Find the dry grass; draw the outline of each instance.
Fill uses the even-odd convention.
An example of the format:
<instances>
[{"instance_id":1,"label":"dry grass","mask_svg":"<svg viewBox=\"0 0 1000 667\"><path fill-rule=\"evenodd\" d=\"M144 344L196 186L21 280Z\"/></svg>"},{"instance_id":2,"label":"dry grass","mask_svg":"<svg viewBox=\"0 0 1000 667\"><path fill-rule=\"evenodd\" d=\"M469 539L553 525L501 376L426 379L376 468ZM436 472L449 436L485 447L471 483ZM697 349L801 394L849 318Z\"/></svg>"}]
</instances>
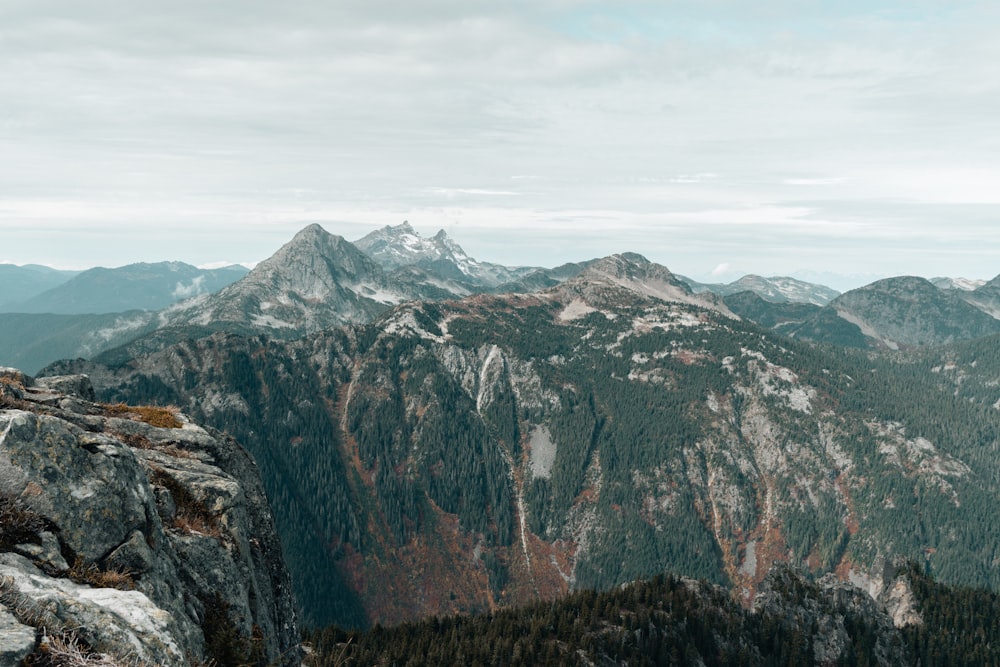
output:
<instances>
[{"instance_id":1,"label":"dry grass","mask_svg":"<svg viewBox=\"0 0 1000 667\"><path fill-rule=\"evenodd\" d=\"M179 531L187 533L205 535L221 540L223 539L223 533L217 522L211 517L205 517L204 515L196 513L182 513L179 511L171 523L171 527Z\"/></svg>"},{"instance_id":2,"label":"dry grass","mask_svg":"<svg viewBox=\"0 0 1000 667\"><path fill-rule=\"evenodd\" d=\"M24 660L24 664L34 667L121 667L126 664L107 654L94 652L73 633L62 633L56 635L44 636L35 652Z\"/></svg>"},{"instance_id":3,"label":"dry grass","mask_svg":"<svg viewBox=\"0 0 1000 667\"><path fill-rule=\"evenodd\" d=\"M6 388L10 388L20 392L24 392L26 388L23 383L9 376L0 376L0 385L4 385Z\"/></svg>"},{"instance_id":4,"label":"dry grass","mask_svg":"<svg viewBox=\"0 0 1000 667\"><path fill-rule=\"evenodd\" d=\"M24 400L24 387L18 382L3 376L0 380L0 409L18 409L28 411L36 411L36 404Z\"/></svg>"},{"instance_id":5,"label":"dry grass","mask_svg":"<svg viewBox=\"0 0 1000 667\"><path fill-rule=\"evenodd\" d=\"M124 403L100 404L105 415L118 417L146 423L155 427L177 429L184 425L178 418L179 409L173 406L164 407L156 406L131 406Z\"/></svg>"},{"instance_id":6,"label":"dry grass","mask_svg":"<svg viewBox=\"0 0 1000 667\"><path fill-rule=\"evenodd\" d=\"M77 583L86 584L99 588L110 588L127 591L135 589L135 582L131 573L127 570L101 570L95 563L85 564L82 558L78 556L71 568L66 573L67 578Z\"/></svg>"},{"instance_id":7,"label":"dry grass","mask_svg":"<svg viewBox=\"0 0 1000 667\"><path fill-rule=\"evenodd\" d=\"M179 446L177 443L172 442L155 444L142 434L131 434L113 433L114 436L133 449L160 451L176 458L183 458L187 459L200 460L198 456L192 452Z\"/></svg>"},{"instance_id":8,"label":"dry grass","mask_svg":"<svg viewBox=\"0 0 1000 667\"><path fill-rule=\"evenodd\" d=\"M20 592L14 585L15 579L10 576L0 576L0 604L21 623L33 627L39 627L60 628L60 622L50 611L31 598Z\"/></svg>"},{"instance_id":9,"label":"dry grass","mask_svg":"<svg viewBox=\"0 0 1000 667\"><path fill-rule=\"evenodd\" d=\"M17 544L30 543L39 543L39 533L46 529L48 523L46 519L29 508L18 498L10 494L0 494L0 548L9 548Z\"/></svg>"},{"instance_id":10,"label":"dry grass","mask_svg":"<svg viewBox=\"0 0 1000 667\"><path fill-rule=\"evenodd\" d=\"M150 466L150 480L151 484L165 488L169 491L176 507L176 513L171 523L170 527L182 532L209 536L222 541L226 538L217 518L202 501L194 496L189 489L181 484L162 469L156 466Z\"/></svg>"}]
</instances>

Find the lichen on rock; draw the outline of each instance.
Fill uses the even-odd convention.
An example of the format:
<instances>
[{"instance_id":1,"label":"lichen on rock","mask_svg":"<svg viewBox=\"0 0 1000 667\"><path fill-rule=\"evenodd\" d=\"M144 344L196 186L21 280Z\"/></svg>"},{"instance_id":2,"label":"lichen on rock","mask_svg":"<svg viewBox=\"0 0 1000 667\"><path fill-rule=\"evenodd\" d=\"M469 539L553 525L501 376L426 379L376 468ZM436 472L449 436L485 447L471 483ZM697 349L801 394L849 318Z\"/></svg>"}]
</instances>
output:
<instances>
[{"instance_id":1,"label":"lichen on rock","mask_svg":"<svg viewBox=\"0 0 1000 667\"><path fill-rule=\"evenodd\" d=\"M218 647L212 628L225 627L245 652L269 663L296 664L299 660L298 637L291 588L262 484L252 459L233 439L190 423L176 414L176 428L151 425L149 415L159 416L159 408L128 409L95 404L86 377L48 378L42 383L11 369L0 369L6 399L0 405L0 497L7 520L0 546L0 645L23 647L28 632L32 651L45 650L36 638L55 631L66 633L74 642L125 661L170 666L212 660ZM179 519L197 513L202 522Z\"/></svg>"}]
</instances>

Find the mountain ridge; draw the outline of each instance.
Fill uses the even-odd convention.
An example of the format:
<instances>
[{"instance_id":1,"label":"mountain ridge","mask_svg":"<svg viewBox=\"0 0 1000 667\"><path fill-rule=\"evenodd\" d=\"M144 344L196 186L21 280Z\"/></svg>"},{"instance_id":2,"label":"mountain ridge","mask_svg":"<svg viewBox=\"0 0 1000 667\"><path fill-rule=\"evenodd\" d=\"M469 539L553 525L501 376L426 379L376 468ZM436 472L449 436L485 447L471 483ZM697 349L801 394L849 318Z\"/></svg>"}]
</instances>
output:
<instances>
[{"instance_id":1,"label":"mountain ridge","mask_svg":"<svg viewBox=\"0 0 1000 667\"><path fill-rule=\"evenodd\" d=\"M501 284L513 282L534 271L536 267L508 267L488 262L482 262L470 257L442 228L430 239L422 238L413 228L407 220L396 226L386 226L370 233L354 242L357 247L389 271L412 265L427 269L444 278L461 279L480 290L495 288Z\"/></svg>"},{"instance_id":2,"label":"mountain ridge","mask_svg":"<svg viewBox=\"0 0 1000 667\"><path fill-rule=\"evenodd\" d=\"M104 399L173 403L242 439L272 475L267 481L295 570L311 574L296 584L309 623L386 623L554 597L576 587L608 587L663 569L733 584L750 597L771 563L787 560L864 583L877 559L900 553L914 559L935 548L934 562L962 582L997 585L988 571L956 565L973 542L950 542L939 533L949 525L970 525L983 549L1000 536L965 506L990 507L989 480L972 471L992 470L987 446L969 449L968 442L990 442L995 417L865 355L835 353L775 335L735 318L705 296L695 295L666 269L633 253L603 258L576 277L534 294L477 294L457 301L401 303L369 324L327 329L294 341L219 333L111 364L67 364L51 370L89 372ZM345 601L340 609L323 608L333 598Z\"/></svg>"},{"instance_id":3,"label":"mountain ridge","mask_svg":"<svg viewBox=\"0 0 1000 667\"><path fill-rule=\"evenodd\" d=\"M248 271L243 267L234 265L217 269L200 269L182 262L134 263L113 269L98 267L78 273L68 280L29 299L4 306L8 312L66 314L104 314L138 310L160 310L174 303L193 296L215 292L245 275Z\"/></svg>"}]
</instances>

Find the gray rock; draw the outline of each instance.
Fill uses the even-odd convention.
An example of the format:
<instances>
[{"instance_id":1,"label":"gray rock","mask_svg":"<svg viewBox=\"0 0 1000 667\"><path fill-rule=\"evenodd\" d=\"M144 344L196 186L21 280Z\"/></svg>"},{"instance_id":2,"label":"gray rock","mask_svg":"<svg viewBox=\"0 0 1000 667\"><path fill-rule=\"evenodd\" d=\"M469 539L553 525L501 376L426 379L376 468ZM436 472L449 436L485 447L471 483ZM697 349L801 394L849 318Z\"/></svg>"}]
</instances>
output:
<instances>
[{"instance_id":1,"label":"gray rock","mask_svg":"<svg viewBox=\"0 0 1000 667\"><path fill-rule=\"evenodd\" d=\"M36 642L35 638L36 632L34 628L20 623L4 606L0 604L0 667L19 667L24 658L34 651Z\"/></svg>"},{"instance_id":2,"label":"gray rock","mask_svg":"<svg viewBox=\"0 0 1000 667\"><path fill-rule=\"evenodd\" d=\"M69 566L62 555L59 542L55 535L48 531L44 531L39 534L40 544L19 544L14 547L15 552L29 558L34 562L47 566L54 570L67 570Z\"/></svg>"},{"instance_id":3,"label":"gray rock","mask_svg":"<svg viewBox=\"0 0 1000 667\"><path fill-rule=\"evenodd\" d=\"M131 449L109 435L88 433L56 417L21 411L10 411L0 414L0 430L5 431L3 450L11 465L21 470L26 481L20 488L7 484L0 485L0 491L22 497L27 505L59 526L61 540L88 562L97 561L124 541L133 530L145 528L155 507L147 480Z\"/></svg>"},{"instance_id":4,"label":"gray rock","mask_svg":"<svg viewBox=\"0 0 1000 667\"><path fill-rule=\"evenodd\" d=\"M26 559L17 554L0 554L0 573L6 598L16 597L21 600L19 613L33 618L49 631L72 630L93 649L125 659L133 658L167 667L188 665L184 651L176 639L182 635L173 616L157 606L145 595L137 591L123 591L106 588L93 588L45 575Z\"/></svg>"},{"instance_id":5,"label":"gray rock","mask_svg":"<svg viewBox=\"0 0 1000 667\"><path fill-rule=\"evenodd\" d=\"M49 390L58 393L92 402L96 400L94 388L89 377L83 374L76 375L54 376L35 379L35 385Z\"/></svg>"},{"instance_id":6,"label":"gray rock","mask_svg":"<svg viewBox=\"0 0 1000 667\"><path fill-rule=\"evenodd\" d=\"M845 623L845 617L864 618L866 623L876 629L877 642L873 652L878 665L907 665L903 639L885 607L861 589L839 580L833 575L826 575L815 582L810 582L799 572L787 564L776 564L768 573L760 585L753 604L753 612L767 614L797 628L813 628L812 642L816 664L834 664L849 657L847 652L851 648L852 640Z\"/></svg>"},{"instance_id":7,"label":"gray rock","mask_svg":"<svg viewBox=\"0 0 1000 667\"><path fill-rule=\"evenodd\" d=\"M188 659L207 659L202 625L207 614L224 613L234 628L248 639L253 632L263 637L263 655L269 662L293 665L299 662L298 633L289 576L285 569L271 514L255 464L235 441L191 424L181 415L182 428L158 428L137 420L105 416L101 406L54 392L63 382L25 391L17 409L0 409L0 491L45 518L53 528L40 534L40 544L16 545L13 553L0 553L0 580L33 614L18 620L37 627L79 628L80 637L95 649L118 653L132 646L132 656L163 665L186 664ZM128 572L136 590L126 591L82 585L55 576L67 569L62 554L71 554L103 585L103 571ZM63 380L81 392L82 381Z\"/></svg>"},{"instance_id":8,"label":"gray rock","mask_svg":"<svg viewBox=\"0 0 1000 667\"><path fill-rule=\"evenodd\" d=\"M126 572L139 577L146 573L154 570L156 556L141 531L135 530L124 543L111 552L105 560L106 565L120 572Z\"/></svg>"}]
</instances>

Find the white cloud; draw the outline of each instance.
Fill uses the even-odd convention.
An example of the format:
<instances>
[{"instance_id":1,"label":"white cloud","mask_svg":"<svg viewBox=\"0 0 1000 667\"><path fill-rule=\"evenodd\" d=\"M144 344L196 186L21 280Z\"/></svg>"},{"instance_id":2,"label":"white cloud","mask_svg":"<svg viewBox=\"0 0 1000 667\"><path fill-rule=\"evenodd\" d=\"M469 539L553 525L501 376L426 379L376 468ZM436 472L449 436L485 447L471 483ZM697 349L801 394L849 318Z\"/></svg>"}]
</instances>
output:
<instances>
[{"instance_id":1,"label":"white cloud","mask_svg":"<svg viewBox=\"0 0 1000 667\"><path fill-rule=\"evenodd\" d=\"M374 224L396 224L406 217L428 227L458 228L457 239L485 259L545 262L554 254L540 245L504 241L504 234L546 234L565 260L615 250L662 248L661 262L713 266L736 252L778 263L809 255L818 270L871 261L863 247L904 235L912 273L932 257L938 274L967 270L952 260L962 249L947 239L979 238L975 251L996 246L998 152L992 137L1000 135L1000 45L994 34L1000 9L987 3L953 3L937 0L824 3L680 0L675 2L429 0L410 4L386 0L304 1L288 6L258 0L129 4L7 0L0 28L0 150L0 227L7 255L25 262L87 254L96 262L135 261L137 252L179 253L146 258L214 261L225 255L261 260L307 220L349 236ZM143 237L168 238L167 231L200 243L142 242ZM979 273L1000 271L982 259ZM838 201L801 202L806 196Z\"/></svg>"}]
</instances>

